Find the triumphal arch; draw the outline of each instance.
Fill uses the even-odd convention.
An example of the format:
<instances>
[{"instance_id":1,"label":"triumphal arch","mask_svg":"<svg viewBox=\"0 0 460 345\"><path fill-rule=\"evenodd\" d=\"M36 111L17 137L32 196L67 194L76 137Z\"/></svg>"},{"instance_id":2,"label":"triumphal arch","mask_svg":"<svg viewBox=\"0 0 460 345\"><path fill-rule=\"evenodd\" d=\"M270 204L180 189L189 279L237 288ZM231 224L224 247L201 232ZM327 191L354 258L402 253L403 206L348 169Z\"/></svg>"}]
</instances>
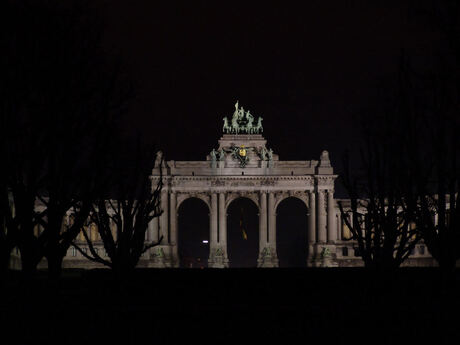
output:
<instances>
[{"instance_id":1,"label":"triumphal arch","mask_svg":"<svg viewBox=\"0 0 460 345\"><path fill-rule=\"evenodd\" d=\"M216 268L233 267L227 244L231 242L227 229L227 211L234 200L241 198L251 199L258 209L258 229L251 228L254 232L258 232L257 267L279 267L278 253L282 260L281 247L277 247L277 236L281 246L281 236L286 234L286 229L277 228L277 210L279 204L288 198L296 198L306 205L307 220L300 247L305 248L302 266L333 267L350 267L363 265L359 249L343 219L337 205L340 200L345 211L350 211L350 199L334 199L334 186L336 178L327 150L322 152L318 160L284 161L273 151L263 136L262 117L256 118L236 103L232 117L223 119L223 135L204 161L164 161L161 154L157 155L156 163L151 176L153 189L162 178L161 202L162 214L150 222L146 236L147 243L155 242L162 238L161 244L144 253L138 263L138 267L180 267L179 242L181 234L178 219L178 209L184 201L190 198L202 199L209 211L209 244L200 248L209 248L207 266ZM420 242L403 265L410 266L433 266L433 259L424 244ZM102 266L86 259L71 246L63 262L64 267L93 268ZM95 249L107 257L102 241L96 237L97 230L92 227L91 233ZM85 252L89 249L82 235L76 240ZM352 213L346 212L346 216L352 224Z\"/></svg>"},{"instance_id":2,"label":"triumphal arch","mask_svg":"<svg viewBox=\"0 0 460 345\"><path fill-rule=\"evenodd\" d=\"M328 259L327 265L335 265L327 253L336 252L335 245L338 236L337 213L334 197L334 183L336 178L326 150L321 153L319 160L283 161L269 146L263 135L262 117L255 118L249 111L245 111L237 102L232 117L223 119L223 134L217 145L203 161L163 161L161 169L157 164L152 173L152 184L156 187L159 177L163 179L164 186L161 197L162 215L151 222L149 226L148 237L153 240L163 237L161 245L154 248L150 260L153 267L179 267L178 238L178 207L188 198L198 198L204 201L209 209L210 226L208 267L229 267L229 258L227 252L227 208L232 201L240 197L250 198L259 208L259 250L257 267L278 267L276 240L276 208L281 201L289 197L295 197L304 202L308 210L308 225L307 229L308 247L307 266L322 266Z\"/></svg>"}]
</instances>

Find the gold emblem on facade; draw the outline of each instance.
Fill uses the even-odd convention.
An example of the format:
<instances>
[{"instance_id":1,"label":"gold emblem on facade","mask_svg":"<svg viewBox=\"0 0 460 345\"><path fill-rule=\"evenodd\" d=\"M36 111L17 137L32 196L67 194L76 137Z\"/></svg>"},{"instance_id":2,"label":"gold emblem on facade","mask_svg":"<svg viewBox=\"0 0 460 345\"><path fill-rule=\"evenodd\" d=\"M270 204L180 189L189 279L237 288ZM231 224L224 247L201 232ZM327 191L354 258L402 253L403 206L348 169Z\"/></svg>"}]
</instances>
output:
<instances>
[{"instance_id":1,"label":"gold emblem on facade","mask_svg":"<svg viewBox=\"0 0 460 345\"><path fill-rule=\"evenodd\" d=\"M247 151L244 147L244 145L242 145L239 150L239 154L241 157L245 157L247 153Z\"/></svg>"}]
</instances>

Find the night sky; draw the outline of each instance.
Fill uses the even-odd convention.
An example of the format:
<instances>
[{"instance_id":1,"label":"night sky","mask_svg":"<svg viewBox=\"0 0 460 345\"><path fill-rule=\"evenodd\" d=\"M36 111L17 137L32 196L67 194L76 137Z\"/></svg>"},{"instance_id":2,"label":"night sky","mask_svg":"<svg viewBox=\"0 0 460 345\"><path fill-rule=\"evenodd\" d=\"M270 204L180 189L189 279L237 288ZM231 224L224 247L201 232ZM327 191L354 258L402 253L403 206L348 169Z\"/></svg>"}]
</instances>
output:
<instances>
[{"instance_id":1,"label":"night sky","mask_svg":"<svg viewBox=\"0 0 460 345\"><path fill-rule=\"evenodd\" d=\"M105 40L108 49L120 55L126 63L126 70L137 87L136 98L123 124L126 133L140 133L146 138L156 143L167 155L167 159L182 160L201 160L215 147L222 133L222 117L231 115L236 100L253 114L264 118L264 137L281 159L293 160L318 159L323 148L329 150L333 164L340 170L341 156L345 147L354 139L357 129L354 116L364 109L378 107L375 100L376 90L381 83L391 83L395 79L402 50L415 66L430 67L439 52L439 34L422 18L413 14L414 6L408 1L309 1L301 5L281 3L250 4L237 2L188 2L184 4L159 4L153 1L107 1L100 7L106 29Z\"/></svg>"}]
</instances>

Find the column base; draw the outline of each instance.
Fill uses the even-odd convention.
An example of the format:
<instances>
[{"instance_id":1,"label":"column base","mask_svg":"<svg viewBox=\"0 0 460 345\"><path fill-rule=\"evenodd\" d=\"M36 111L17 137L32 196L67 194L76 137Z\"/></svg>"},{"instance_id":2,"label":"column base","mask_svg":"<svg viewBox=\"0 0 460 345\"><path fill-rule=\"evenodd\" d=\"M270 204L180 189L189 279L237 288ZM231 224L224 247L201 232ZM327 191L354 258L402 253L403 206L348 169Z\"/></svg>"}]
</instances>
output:
<instances>
[{"instance_id":1,"label":"column base","mask_svg":"<svg viewBox=\"0 0 460 345\"><path fill-rule=\"evenodd\" d=\"M262 268L272 268L279 267L279 260L278 260L275 248L268 247L264 247L260 253L259 252L259 257L257 261L257 267Z\"/></svg>"},{"instance_id":2,"label":"column base","mask_svg":"<svg viewBox=\"0 0 460 345\"><path fill-rule=\"evenodd\" d=\"M310 254L308 259L307 266L312 267L338 267L336 252L336 246L332 244L320 243L317 243L309 245L309 250Z\"/></svg>"},{"instance_id":3,"label":"column base","mask_svg":"<svg viewBox=\"0 0 460 345\"><path fill-rule=\"evenodd\" d=\"M154 247L150 249L150 259L148 265L148 267L157 268L167 268L174 267L171 258L171 246L167 245L160 245Z\"/></svg>"},{"instance_id":4,"label":"column base","mask_svg":"<svg viewBox=\"0 0 460 345\"><path fill-rule=\"evenodd\" d=\"M174 244L171 244L171 267L175 268L179 268L180 266L180 260L178 252L178 246Z\"/></svg>"},{"instance_id":5,"label":"column base","mask_svg":"<svg viewBox=\"0 0 460 345\"><path fill-rule=\"evenodd\" d=\"M224 248L222 247L215 247L217 248L212 248L210 251L210 255L208 261L208 267L211 268L228 268L229 266L229 262L227 254Z\"/></svg>"}]
</instances>

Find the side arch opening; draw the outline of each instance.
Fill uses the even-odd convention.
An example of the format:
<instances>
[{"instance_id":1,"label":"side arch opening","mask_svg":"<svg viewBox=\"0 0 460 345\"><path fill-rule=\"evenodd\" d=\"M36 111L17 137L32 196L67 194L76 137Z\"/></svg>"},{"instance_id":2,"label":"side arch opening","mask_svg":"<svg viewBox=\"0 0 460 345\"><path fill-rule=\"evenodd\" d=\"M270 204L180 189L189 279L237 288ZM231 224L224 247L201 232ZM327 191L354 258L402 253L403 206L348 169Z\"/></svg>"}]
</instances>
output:
<instances>
[{"instance_id":1,"label":"side arch opening","mask_svg":"<svg viewBox=\"0 0 460 345\"><path fill-rule=\"evenodd\" d=\"M179 205L178 212L178 243L179 267L184 268L206 268L209 255L209 238L210 234L209 221L209 207L204 201L198 198L192 197L185 200Z\"/></svg>"},{"instance_id":2,"label":"side arch opening","mask_svg":"<svg viewBox=\"0 0 460 345\"><path fill-rule=\"evenodd\" d=\"M257 262L259 247L259 224L258 207L251 199L244 197L239 197L231 202L227 209L228 218L227 229L227 249L231 268L242 268L257 267Z\"/></svg>"},{"instance_id":3,"label":"side arch opening","mask_svg":"<svg viewBox=\"0 0 460 345\"><path fill-rule=\"evenodd\" d=\"M308 255L308 241L307 237L308 225L308 216L307 218L308 209L303 201L295 197L288 197L279 203L276 210L277 215L276 220L276 239L277 251L279 262L279 267L306 267Z\"/></svg>"}]
</instances>

